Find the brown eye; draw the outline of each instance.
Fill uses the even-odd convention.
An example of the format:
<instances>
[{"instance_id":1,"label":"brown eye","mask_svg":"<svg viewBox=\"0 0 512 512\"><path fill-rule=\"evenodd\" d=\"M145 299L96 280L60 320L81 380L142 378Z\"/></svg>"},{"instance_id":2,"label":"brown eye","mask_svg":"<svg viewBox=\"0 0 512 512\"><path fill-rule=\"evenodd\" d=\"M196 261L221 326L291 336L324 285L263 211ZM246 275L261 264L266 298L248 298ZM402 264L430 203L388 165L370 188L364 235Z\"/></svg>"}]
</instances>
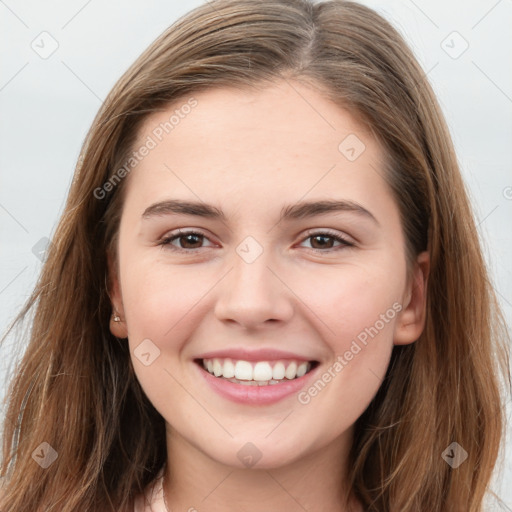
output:
<instances>
[{"instance_id":1,"label":"brown eye","mask_svg":"<svg viewBox=\"0 0 512 512\"><path fill-rule=\"evenodd\" d=\"M189 249L193 249L198 248L198 243L200 247L202 244L202 240L203 236L199 234L191 233L192 234L179 235L176 239L181 241L181 248Z\"/></svg>"},{"instance_id":2,"label":"brown eye","mask_svg":"<svg viewBox=\"0 0 512 512\"><path fill-rule=\"evenodd\" d=\"M329 232L317 232L309 235L305 240L311 240L311 249L322 252L327 252L331 250L336 250L340 249L344 247L351 247L355 245L351 242L350 242L338 234ZM339 245L336 247L332 246L335 242L339 242Z\"/></svg>"},{"instance_id":3,"label":"brown eye","mask_svg":"<svg viewBox=\"0 0 512 512\"><path fill-rule=\"evenodd\" d=\"M318 249L331 249L334 242L334 238L330 236L320 235L316 235L311 237L312 243L311 244L313 248ZM316 248L315 245L319 245Z\"/></svg>"},{"instance_id":4,"label":"brown eye","mask_svg":"<svg viewBox=\"0 0 512 512\"><path fill-rule=\"evenodd\" d=\"M172 250L188 252L201 248L204 240L207 239L206 236L198 232L192 231L187 232L179 231L176 234L171 234L163 239L159 244ZM179 245L174 244L172 243L177 240Z\"/></svg>"}]
</instances>

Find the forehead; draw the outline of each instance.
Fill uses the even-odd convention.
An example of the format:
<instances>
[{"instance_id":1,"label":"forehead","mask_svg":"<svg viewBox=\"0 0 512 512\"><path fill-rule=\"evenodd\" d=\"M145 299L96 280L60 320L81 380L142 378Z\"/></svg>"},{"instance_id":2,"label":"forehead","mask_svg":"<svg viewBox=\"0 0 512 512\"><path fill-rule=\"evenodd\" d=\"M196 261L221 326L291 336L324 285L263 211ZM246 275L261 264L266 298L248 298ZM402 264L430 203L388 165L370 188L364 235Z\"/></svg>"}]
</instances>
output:
<instances>
[{"instance_id":1,"label":"forehead","mask_svg":"<svg viewBox=\"0 0 512 512\"><path fill-rule=\"evenodd\" d=\"M285 195L291 200L297 200L307 194L330 196L336 189L357 195L365 191L374 193L386 186L383 177L383 161L385 156L379 144L353 115L336 105L318 90L297 82L283 80L258 90L251 89L215 88L184 96L161 111L149 115L140 128L134 150L147 146L150 150L146 150L129 178L139 197L148 200L160 195L177 191L190 197L205 195L221 201L225 195L247 197L258 195L259 201L274 201L276 197Z\"/></svg>"},{"instance_id":2,"label":"forehead","mask_svg":"<svg viewBox=\"0 0 512 512\"><path fill-rule=\"evenodd\" d=\"M338 145L346 135L355 134L365 143L373 144L372 136L360 121L352 114L334 103L318 88L291 80L281 80L270 85L266 85L259 89L226 87L208 89L181 97L163 109L148 116L145 120L138 134L138 143L142 143L147 135L152 135L158 144L168 142L179 137L181 144L187 140L199 149L209 142L213 145L231 140L241 142L242 138L246 145L250 145L251 137L257 137L258 142L267 142L273 148L276 134L280 135L279 143L286 143L286 149L294 148L299 151L302 143L308 146L321 144L326 148L334 149L337 158L339 149ZM231 152L238 150L236 146L229 148Z\"/></svg>"}]
</instances>

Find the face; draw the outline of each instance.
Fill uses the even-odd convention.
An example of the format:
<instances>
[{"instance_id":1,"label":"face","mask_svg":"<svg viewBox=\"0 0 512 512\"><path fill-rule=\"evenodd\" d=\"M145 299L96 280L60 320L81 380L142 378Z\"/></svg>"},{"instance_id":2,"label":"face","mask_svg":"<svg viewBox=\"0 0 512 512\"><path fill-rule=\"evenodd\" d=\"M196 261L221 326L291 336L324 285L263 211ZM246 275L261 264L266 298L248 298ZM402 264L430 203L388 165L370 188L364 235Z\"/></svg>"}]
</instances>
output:
<instances>
[{"instance_id":1,"label":"face","mask_svg":"<svg viewBox=\"0 0 512 512\"><path fill-rule=\"evenodd\" d=\"M113 301L122 321L110 324L115 335L128 338L134 370L143 390L167 423L168 436L176 436L211 459L231 466L246 467L245 453L261 458L257 467L279 467L325 449L351 434L353 424L375 396L388 365L393 345L415 342L423 327L425 282L428 266L426 255L420 255L408 279L405 244L397 205L383 177L384 154L378 144L348 112L336 106L315 89L296 83L279 82L258 92L219 88L201 92L147 118L140 132L137 148L150 146L129 176L120 227ZM229 357L239 379L273 380L279 383L257 386L231 382L204 369L201 358L212 371L232 377ZM292 380L282 377L283 370L293 377L293 363L311 370ZM197 208L179 206L177 202L198 203Z\"/></svg>"}]
</instances>

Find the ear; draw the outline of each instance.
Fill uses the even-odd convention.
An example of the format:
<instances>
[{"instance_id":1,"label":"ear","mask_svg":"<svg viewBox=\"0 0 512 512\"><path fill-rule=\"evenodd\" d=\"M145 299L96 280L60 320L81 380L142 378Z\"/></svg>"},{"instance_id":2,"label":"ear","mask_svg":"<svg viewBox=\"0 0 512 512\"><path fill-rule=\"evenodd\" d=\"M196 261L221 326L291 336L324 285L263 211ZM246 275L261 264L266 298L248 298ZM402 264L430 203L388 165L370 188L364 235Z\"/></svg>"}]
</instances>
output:
<instances>
[{"instance_id":1,"label":"ear","mask_svg":"<svg viewBox=\"0 0 512 512\"><path fill-rule=\"evenodd\" d=\"M122 296L118 273L117 265L110 252L107 254L108 272L108 292L112 305L113 309L109 325L111 333L118 338L128 338L127 326L126 326L124 310L122 300ZM117 313L118 321L114 320Z\"/></svg>"},{"instance_id":2,"label":"ear","mask_svg":"<svg viewBox=\"0 0 512 512\"><path fill-rule=\"evenodd\" d=\"M409 278L404 298L402 302L403 308L399 314L395 323L394 340L394 345L403 345L412 343L417 340L423 331L425 324L426 314L427 292L428 277L430 268L430 258L428 252L426 251L419 254L414 264L414 267Z\"/></svg>"}]
</instances>

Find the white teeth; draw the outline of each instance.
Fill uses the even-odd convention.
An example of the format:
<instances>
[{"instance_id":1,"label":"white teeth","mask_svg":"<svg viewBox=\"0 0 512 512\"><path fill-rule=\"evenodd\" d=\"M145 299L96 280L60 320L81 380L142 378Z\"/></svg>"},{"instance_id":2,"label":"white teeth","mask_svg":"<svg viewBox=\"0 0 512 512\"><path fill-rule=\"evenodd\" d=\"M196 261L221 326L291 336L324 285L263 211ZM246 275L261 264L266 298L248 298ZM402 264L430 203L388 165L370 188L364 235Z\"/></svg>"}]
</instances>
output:
<instances>
[{"instance_id":1,"label":"white teeth","mask_svg":"<svg viewBox=\"0 0 512 512\"><path fill-rule=\"evenodd\" d=\"M230 359L226 359L224 362L222 375L226 378L231 378L235 377L235 367L233 363Z\"/></svg>"},{"instance_id":2,"label":"white teeth","mask_svg":"<svg viewBox=\"0 0 512 512\"><path fill-rule=\"evenodd\" d=\"M244 385L251 386L262 386L279 384L281 382L277 380L261 381L255 381L257 380L246 381L240 380L233 378L229 379L226 379L231 382Z\"/></svg>"},{"instance_id":3,"label":"white teeth","mask_svg":"<svg viewBox=\"0 0 512 512\"><path fill-rule=\"evenodd\" d=\"M307 370L307 364L309 363L302 363L298 366L297 371L297 377L301 377L306 374Z\"/></svg>"},{"instance_id":4,"label":"white teeth","mask_svg":"<svg viewBox=\"0 0 512 512\"><path fill-rule=\"evenodd\" d=\"M253 373L252 366L249 362L245 361L237 361L235 367L235 378L241 380L253 380Z\"/></svg>"},{"instance_id":5,"label":"white teeth","mask_svg":"<svg viewBox=\"0 0 512 512\"><path fill-rule=\"evenodd\" d=\"M219 360L218 359L214 359L213 362L213 369L214 375L218 377L218 376L222 375L223 371L223 368Z\"/></svg>"},{"instance_id":6,"label":"white teeth","mask_svg":"<svg viewBox=\"0 0 512 512\"><path fill-rule=\"evenodd\" d=\"M247 361L241 360L234 361L228 358L223 359L215 358L201 361L205 370L217 377L222 377L233 382L251 385L273 385L285 380L290 380L301 377L307 373L311 367L311 363L307 362L291 361L287 361L283 360L271 363L267 361L261 361L253 363Z\"/></svg>"},{"instance_id":7,"label":"white teeth","mask_svg":"<svg viewBox=\"0 0 512 512\"><path fill-rule=\"evenodd\" d=\"M291 379L293 379L296 375L297 366L295 362L292 362L287 368L285 374L286 378Z\"/></svg>"},{"instance_id":8,"label":"white teeth","mask_svg":"<svg viewBox=\"0 0 512 512\"><path fill-rule=\"evenodd\" d=\"M286 369L284 364L281 362L279 362L274 365L272 373L272 378L275 380L281 380L285 377L285 373Z\"/></svg>"},{"instance_id":9,"label":"white teeth","mask_svg":"<svg viewBox=\"0 0 512 512\"><path fill-rule=\"evenodd\" d=\"M272 368L269 363L265 362L257 362L255 366L253 371L253 375L252 379L258 381L265 381L272 380L273 374Z\"/></svg>"}]
</instances>

